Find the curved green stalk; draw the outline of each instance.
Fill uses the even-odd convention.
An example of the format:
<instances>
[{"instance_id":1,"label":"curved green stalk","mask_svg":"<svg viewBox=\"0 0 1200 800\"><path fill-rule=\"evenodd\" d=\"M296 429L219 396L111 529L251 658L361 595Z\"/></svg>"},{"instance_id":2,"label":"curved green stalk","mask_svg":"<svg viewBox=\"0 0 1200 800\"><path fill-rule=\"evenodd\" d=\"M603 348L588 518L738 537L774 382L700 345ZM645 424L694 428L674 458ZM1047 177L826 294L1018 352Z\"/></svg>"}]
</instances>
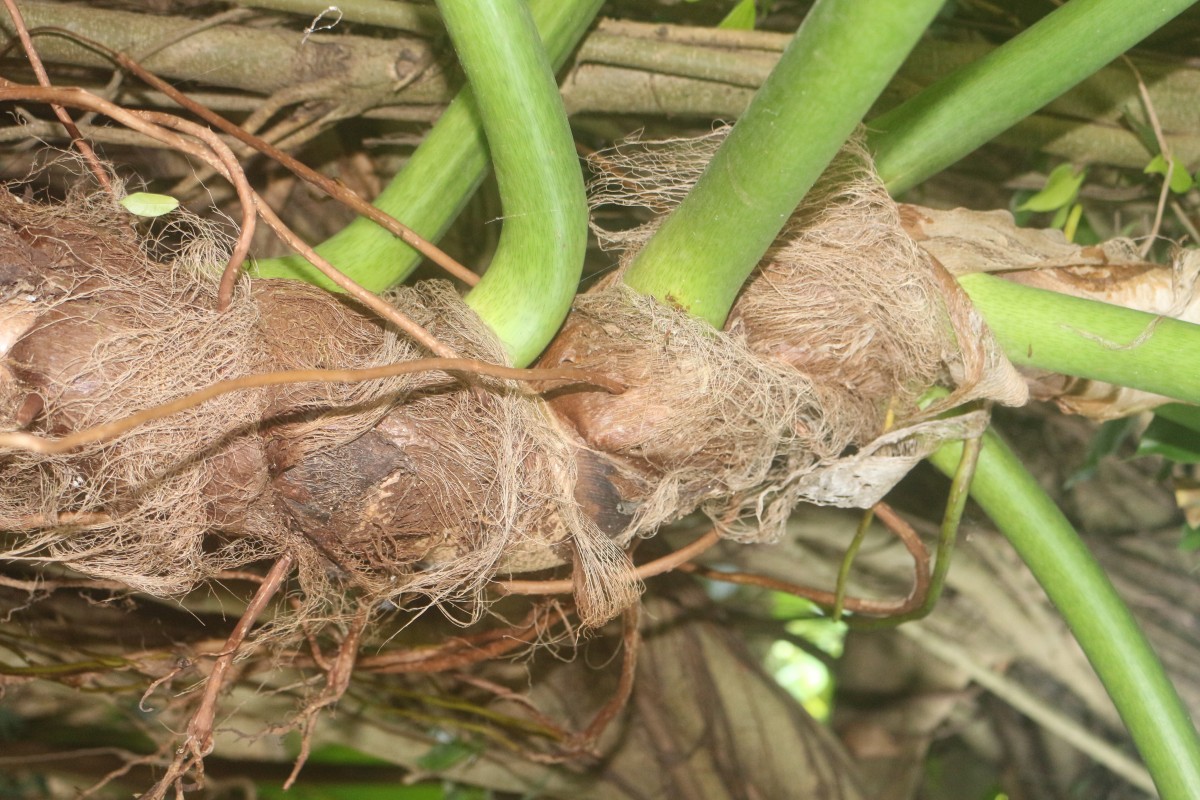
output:
<instances>
[{"instance_id":1,"label":"curved green stalk","mask_svg":"<svg viewBox=\"0 0 1200 800\"><path fill-rule=\"evenodd\" d=\"M500 338L515 366L530 364L549 342L567 314L581 276L588 229L588 209L582 175L566 115L551 66L524 0L438 0L438 5L476 99L496 174L505 217L498 248L485 275L465 300Z\"/></svg>"},{"instance_id":2,"label":"curved green stalk","mask_svg":"<svg viewBox=\"0 0 1200 800\"><path fill-rule=\"evenodd\" d=\"M442 236L478 186L489 168L487 143L472 90L467 87L451 102L402 170L373 202L377 207L401 221L427 239L435 241ZM402 282L422 260L419 253L366 218L358 218L343 230L315 248L319 254L370 291L381 291ZM530 0L529 7L555 69L563 64L593 20L604 0ZM293 256L259 261L251 271L255 277L299 279L338 292L326 278L300 256Z\"/></svg>"},{"instance_id":3,"label":"curved green stalk","mask_svg":"<svg viewBox=\"0 0 1200 800\"><path fill-rule=\"evenodd\" d=\"M896 195L935 174L1034 112L1107 64L1193 4L1194 0L1071 0L983 58L947 76L898 107L870 121L868 139L879 173L891 192Z\"/></svg>"},{"instance_id":4,"label":"curved green stalk","mask_svg":"<svg viewBox=\"0 0 1200 800\"><path fill-rule=\"evenodd\" d=\"M1013 545L1069 625L1114 702L1152 776L1163 800L1192 800L1200 796L1200 742L1188 714L1159 661L1125 604L1065 517L1013 453L994 433L988 432L978 464L970 493ZM952 474L960 461L961 443L941 447L930 459L945 474Z\"/></svg>"},{"instance_id":5,"label":"curved green stalk","mask_svg":"<svg viewBox=\"0 0 1200 800\"><path fill-rule=\"evenodd\" d=\"M944 0L817 0L782 57L693 190L636 257L623 280L634 289L680 307L720 328L744 281L801 200L868 110L942 5Z\"/></svg>"},{"instance_id":6,"label":"curved green stalk","mask_svg":"<svg viewBox=\"0 0 1200 800\"><path fill-rule=\"evenodd\" d=\"M1200 326L1109 304L1016 284L991 275L973 274L960 277L959 282L984 317L1009 359L1015 364L1127 386L1194 403L1200 403L1200 371L1190 366L1200 363Z\"/></svg>"}]
</instances>

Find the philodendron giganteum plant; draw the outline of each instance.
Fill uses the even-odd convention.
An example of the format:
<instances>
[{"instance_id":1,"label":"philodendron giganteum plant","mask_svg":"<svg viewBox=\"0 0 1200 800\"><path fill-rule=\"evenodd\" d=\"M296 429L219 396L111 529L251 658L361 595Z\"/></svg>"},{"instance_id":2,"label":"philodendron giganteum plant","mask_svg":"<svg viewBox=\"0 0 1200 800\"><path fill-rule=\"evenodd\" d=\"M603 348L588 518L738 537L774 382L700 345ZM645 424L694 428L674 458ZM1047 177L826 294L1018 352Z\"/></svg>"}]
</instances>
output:
<instances>
[{"instance_id":1,"label":"philodendron giganteum plant","mask_svg":"<svg viewBox=\"0 0 1200 800\"><path fill-rule=\"evenodd\" d=\"M942 7L942 0L818 0L739 122L694 141L627 143L597 155L592 203L649 210L650 222L634 230L595 230L603 246L619 251L620 268L577 296L587 239L589 202L554 74L601 7L597 0L439 0L437 6L468 83L376 204L429 240L440 237L492 165L503 206L502 235L484 277L462 297L446 282L404 286L420 255L374 223L361 219L310 253L257 262L225 302L208 252L194 252L165 271L124 231L102 241L88 231L98 221L2 197L0 221L28 234L29 266L1 275L0 510L7 560L46 560L153 596L174 597L267 558L275 564L263 585L272 591L293 573L301 600L274 624L275 642L299 642L321 622L344 627L343 647L303 720L345 693L359 637L381 607L442 608L478 620L498 593L562 591L562 580L537 587L512 574L562 568L577 619L596 628L638 603L641 576L627 553L633 543L696 511L708 516L716 535L744 542L777 541L798 502L870 508L922 458L955 477L933 576L940 585L968 489L1038 577L1104 681L1164 799L1200 797L1200 749L1191 721L1133 619L1064 517L987 424L989 404L1024 404L1030 392L1018 366L1200 403L1200 379L1184 365L1200 350L1196 325L990 275L948 245L937 213L892 201L1116 58L1191 4L1167 0L1131 15L1129 0L1071 0L1008 43L863 126L869 111ZM199 766L211 747L214 688L191 718L186 743L154 790L163 795ZM387 294L402 323L328 291L358 287ZM828 610L862 623L879 614L839 594ZM198 133L155 115L120 121ZM0 99L40 98L31 88L5 84ZM46 100L116 113L62 92ZM71 246L39 233L67 225ZM272 595L246 613L247 627Z\"/></svg>"}]
</instances>

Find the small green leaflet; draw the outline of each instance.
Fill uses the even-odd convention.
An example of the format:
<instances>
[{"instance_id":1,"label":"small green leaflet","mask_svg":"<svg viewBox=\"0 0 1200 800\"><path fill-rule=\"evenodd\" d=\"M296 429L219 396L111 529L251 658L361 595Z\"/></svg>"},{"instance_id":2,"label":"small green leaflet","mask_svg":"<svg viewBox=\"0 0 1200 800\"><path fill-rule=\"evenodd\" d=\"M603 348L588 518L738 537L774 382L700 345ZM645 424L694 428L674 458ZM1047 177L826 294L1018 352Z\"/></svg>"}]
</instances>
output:
<instances>
[{"instance_id":1,"label":"small green leaflet","mask_svg":"<svg viewBox=\"0 0 1200 800\"><path fill-rule=\"evenodd\" d=\"M1108 421L1102 424L1092 437L1084 463L1067 478L1062 489L1067 490L1080 483L1091 479L1095 476L1102 459L1111 456L1116 456L1121 446L1135 431L1137 419L1131 416Z\"/></svg>"},{"instance_id":2,"label":"small green leaflet","mask_svg":"<svg viewBox=\"0 0 1200 800\"><path fill-rule=\"evenodd\" d=\"M1166 418L1156 415L1139 440L1136 456L1159 455L1178 463L1195 464L1200 463L1200 433Z\"/></svg>"},{"instance_id":3,"label":"small green leaflet","mask_svg":"<svg viewBox=\"0 0 1200 800\"><path fill-rule=\"evenodd\" d=\"M122 206L134 215L151 218L161 216L175 210L179 205L179 199L166 195L142 192L137 192L128 195L119 201Z\"/></svg>"},{"instance_id":4,"label":"small green leaflet","mask_svg":"<svg viewBox=\"0 0 1200 800\"><path fill-rule=\"evenodd\" d=\"M1086 176L1086 169L1076 172L1072 164L1066 163L1055 168L1048 177L1044 188L1030 197L1018 207L1019 211L1045 212L1057 210L1072 205Z\"/></svg>"},{"instance_id":5,"label":"small green leaflet","mask_svg":"<svg viewBox=\"0 0 1200 800\"><path fill-rule=\"evenodd\" d=\"M1200 551L1200 528L1192 528L1185 523L1183 527L1183 532L1179 546L1179 549L1185 552L1191 552Z\"/></svg>"},{"instance_id":6,"label":"small green leaflet","mask_svg":"<svg viewBox=\"0 0 1200 800\"><path fill-rule=\"evenodd\" d=\"M1182 194L1190 190L1196 182L1184 166L1178 159L1171 157L1172 168L1170 188L1173 193ZM1163 155L1159 154L1152 159L1144 170L1144 174L1156 174L1166 176L1168 169L1168 164Z\"/></svg>"},{"instance_id":7,"label":"small green leaflet","mask_svg":"<svg viewBox=\"0 0 1200 800\"><path fill-rule=\"evenodd\" d=\"M753 30L756 22L756 10L754 0L741 0L737 4L719 24L717 28L726 29Z\"/></svg>"},{"instance_id":8,"label":"small green leaflet","mask_svg":"<svg viewBox=\"0 0 1200 800\"><path fill-rule=\"evenodd\" d=\"M418 759L417 764L423 770L434 773L444 771L478 755L484 749L482 745L455 739L437 744Z\"/></svg>"}]
</instances>

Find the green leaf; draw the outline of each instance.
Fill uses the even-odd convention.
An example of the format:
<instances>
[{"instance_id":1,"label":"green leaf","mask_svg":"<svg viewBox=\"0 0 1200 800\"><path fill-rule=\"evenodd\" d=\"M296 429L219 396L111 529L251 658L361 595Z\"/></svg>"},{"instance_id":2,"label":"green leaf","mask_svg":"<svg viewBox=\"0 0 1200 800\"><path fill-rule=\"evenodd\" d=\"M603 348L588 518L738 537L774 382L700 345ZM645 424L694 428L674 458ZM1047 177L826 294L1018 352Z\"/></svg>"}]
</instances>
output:
<instances>
[{"instance_id":1,"label":"green leaf","mask_svg":"<svg viewBox=\"0 0 1200 800\"><path fill-rule=\"evenodd\" d=\"M165 195L141 192L137 192L128 195L119 201L121 205L134 215L151 218L161 216L175 210L179 205L179 200L173 197Z\"/></svg>"},{"instance_id":2,"label":"green leaf","mask_svg":"<svg viewBox=\"0 0 1200 800\"><path fill-rule=\"evenodd\" d=\"M1159 407L1154 411L1157 417L1164 418L1197 432L1200 432L1200 406L1196 406L1182 403L1171 403Z\"/></svg>"},{"instance_id":3,"label":"green leaf","mask_svg":"<svg viewBox=\"0 0 1200 800\"><path fill-rule=\"evenodd\" d=\"M753 30L756 22L756 10L754 0L741 0L719 24L717 28L726 29Z\"/></svg>"},{"instance_id":4,"label":"green leaf","mask_svg":"<svg viewBox=\"0 0 1200 800\"><path fill-rule=\"evenodd\" d=\"M487 800L491 795L487 789L480 787L460 785L455 785L447 788L444 796L444 800Z\"/></svg>"},{"instance_id":5,"label":"green leaf","mask_svg":"<svg viewBox=\"0 0 1200 800\"><path fill-rule=\"evenodd\" d=\"M1179 546L1180 550L1186 552L1194 552L1200 550L1200 527L1194 528L1186 524L1183 527L1183 534Z\"/></svg>"},{"instance_id":6,"label":"green leaf","mask_svg":"<svg viewBox=\"0 0 1200 800\"><path fill-rule=\"evenodd\" d=\"M1173 156L1170 161L1173 166L1170 188L1173 193L1180 194L1188 192L1196 182L1181 162ZM1168 169L1168 164L1165 158L1160 154L1153 158L1144 170L1144 174L1157 174L1166 176Z\"/></svg>"},{"instance_id":7,"label":"green leaf","mask_svg":"<svg viewBox=\"0 0 1200 800\"><path fill-rule=\"evenodd\" d=\"M1135 417L1125 417L1103 423L1092 437L1084 463L1065 480L1063 488L1067 490L1079 483L1089 480L1094 476L1102 459L1116 454L1120 447L1128 438L1138 422Z\"/></svg>"},{"instance_id":8,"label":"green leaf","mask_svg":"<svg viewBox=\"0 0 1200 800\"><path fill-rule=\"evenodd\" d=\"M1178 463L1195 464L1200 463L1200 433L1185 426L1156 415L1139 440L1136 456L1159 455Z\"/></svg>"},{"instance_id":9,"label":"green leaf","mask_svg":"<svg viewBox=\"0 0 1200 800\"><path fill-rule=\"evenodd\" d=\"M418 766L423 770L435 773L449 769L472 757L477 755L484 749L481 745L456 739L437 744L418 759Z\"/></svg>"},{"instance_id":10,"label":"green leaf","mask_svg":"<svg viewBox=\"0 0 1200 800\"><path fill-rule=\"evenodd\" d=\"M1050 174L1043 189L1029 198L1017 209L1038 212L1049 212L1070 206L1075 200L1086 175L1086 170L1075 171L1073 165L1065 163L1054 169Z\"/></svg>"},{"instance_id":11,"label":"green leaf","mask_svg":"<svg viewBox=\"0 0 1200 800\"><path fill-rule=\"evenodd\" d=\"M279 785L265 782L256 786L259 800L444 800L446 793L440 783L426 783L409 786L399 785L395 782L385 783L358 782L306 783L302 772L300 782L285 792Z\"/></svg>"}]
</instances>

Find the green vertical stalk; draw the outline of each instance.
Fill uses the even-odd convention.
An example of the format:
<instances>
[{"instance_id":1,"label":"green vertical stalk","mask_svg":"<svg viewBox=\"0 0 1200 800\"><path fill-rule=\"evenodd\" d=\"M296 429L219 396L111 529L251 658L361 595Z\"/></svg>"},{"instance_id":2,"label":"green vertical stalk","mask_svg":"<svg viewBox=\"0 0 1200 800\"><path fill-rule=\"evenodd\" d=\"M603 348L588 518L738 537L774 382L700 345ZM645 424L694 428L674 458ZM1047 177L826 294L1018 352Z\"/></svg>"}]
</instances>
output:
<instances>
[{"instance_id":1,"label":"green vertical stalk","mask_svg":"<svg viewBox=\"0 0 1200 800\"><path fill-rule=\"evenodd\" d=\"M948 75L898 107L870 121L868 139L880 174L893 195L904 191L945 168L1043 106L1107 64L1193 4L1193 0L1071 0L983 58Z\"/></svg>"},{"instance_id":2,"label":"green vertical stalk","mask_svg":"<svg viewBox=\"0 0 1200 800\"><path fill-rule=\"evenodd\" d=\"M1015 364L1127 386L1200 404L1200 371L1188 365L1200 364L1200 326L1118 306L1020 285L989 274L973 274L960 277L959 282L986 320L1009 359Z\"/></svg>"},{"instance_id":3,"label":"green vertical stalk","mask_svg":"<svg viewBox=\"0 0 1200 800\"><path fill-rule=\"evenodd\" d=\"M744 281L797 206L887 84L941 6L944 0L818 0L806 17L797 34L692 191L636 257L624 278L628 285L720 327Z\"/></svg>"},{"instance_id":4,"label":"green vertical stalk","mask_svg":"<svg viewBox=\"0 0 1200 800\"><path fill-rule=\"evenodd\" d=\"M438 0L437 4L474 93L496 173L505 218L497 251L480 283L466 296L466 301L500 338L514 365L531 363L555 334L569 310L581 276L588 229L588 209L580 165L553 71L524 0Z\"/></svg>"},{"instance_id":5,"label":"green vertical stalk","mask_svg":"<svg viewBox=\"0 0 1200 800\"><path fill-rule=\"evenodd\" d=\"M374 201L374 205L409 226L424 238L435 241L442 236L479 185L489 168L488 145L472 89L466 88L451 102L403 169ZM381 291L402 282L418 266L422 255L366 218L358 218L343 230L315 248L319 254L370 291ZM528 5L555 70L561 66L590 25L604 0L530 0ZM300 256L293 256L260 261L251 272L255 277L300 279L337 292L337 288Z\"/></svg>"},{"instance_id":6,"label":"green vertical stalk","mask_svg":"<svg viewBox=\"0 0 1200 800\"><path fill-rule=\"evenodd\" d=\"M1060 510L1000 438L988 432L978 464L970 494L1006 536L1067 622L1114 702L1152 776L1163 800L1193 800L1200 797L1200 740L1186 710L1151 647L1116 590ZM952 475L959 462L962 446L958 443L941 447L930 459L944 473Z\"/></svg>"}]
</instances>

